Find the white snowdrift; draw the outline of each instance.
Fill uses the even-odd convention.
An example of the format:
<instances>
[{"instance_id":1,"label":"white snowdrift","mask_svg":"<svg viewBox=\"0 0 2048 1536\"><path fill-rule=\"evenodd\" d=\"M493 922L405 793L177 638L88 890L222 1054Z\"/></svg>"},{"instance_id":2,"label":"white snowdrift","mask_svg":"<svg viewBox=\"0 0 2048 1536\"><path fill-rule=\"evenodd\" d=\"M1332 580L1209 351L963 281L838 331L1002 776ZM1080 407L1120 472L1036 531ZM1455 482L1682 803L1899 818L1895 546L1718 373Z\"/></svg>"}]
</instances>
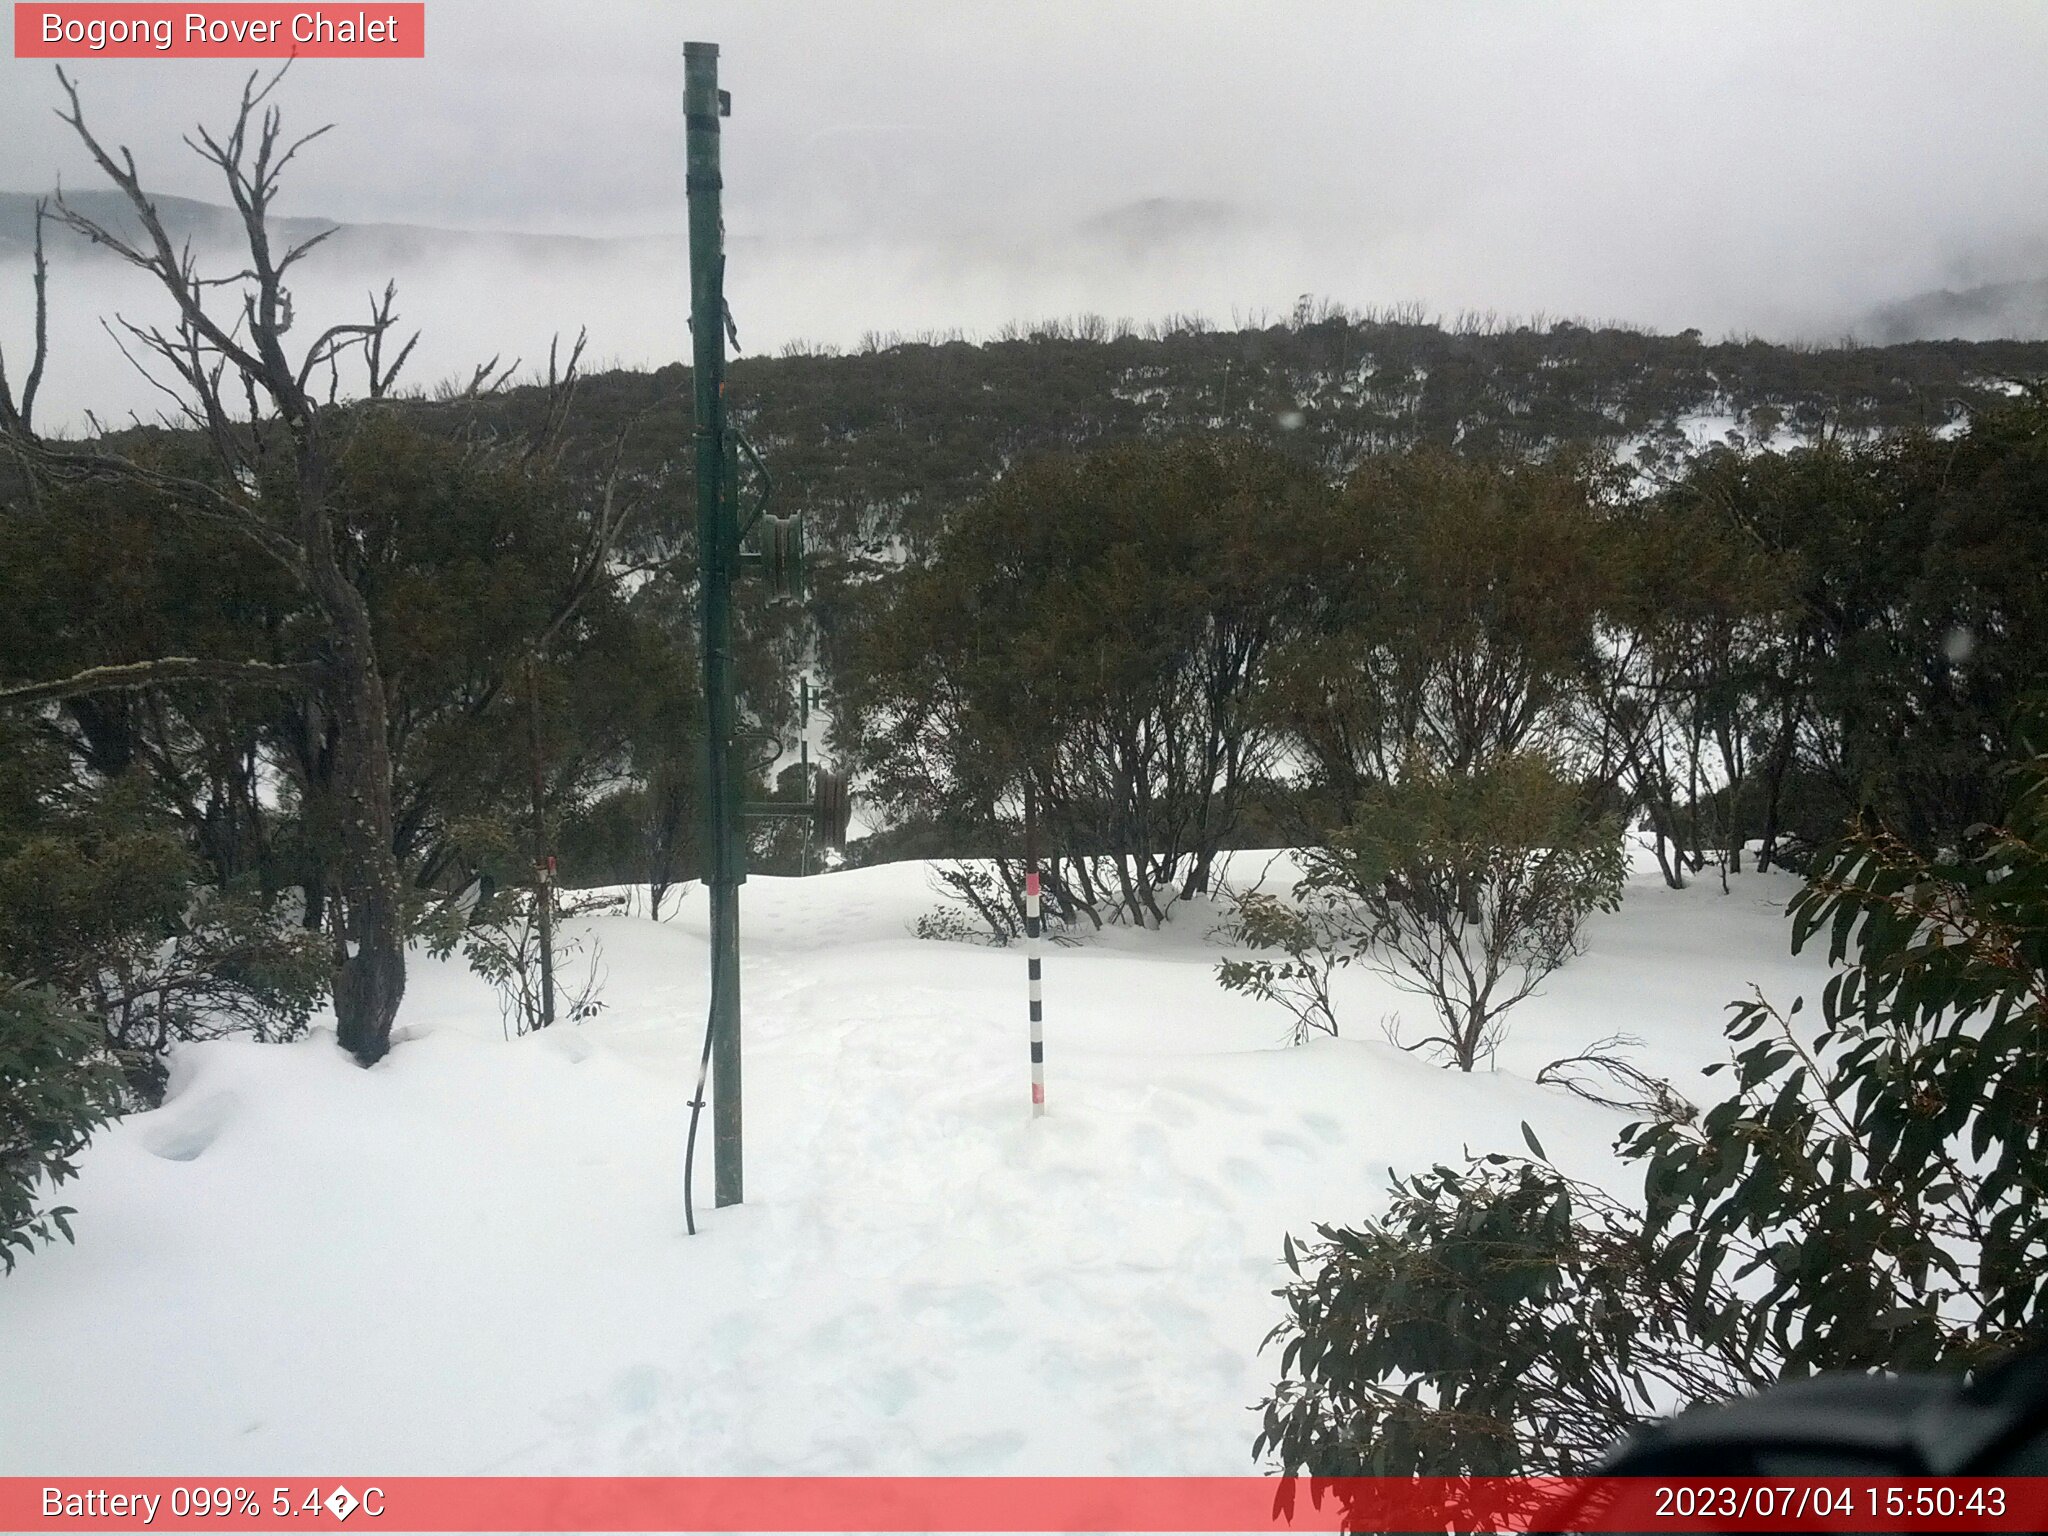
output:
<instances>
[{"instance_id":1,"label":"white snowdrift","mask_svg":"<svg viewBox=\"0 0 2048 1536\"><path fill-rule=\"evenodd\" d=\"M1403 1054L1381 1038L1382 1016L1419 1005L1367 975L1340 978L1347 1038L1288 1048L1284 1016L1215 987L1214 911L1185 908L1164 933L1115 932L1046 958L1048 1118L1030 1120L1022 953L914 940L908 925L935 902L921 865L794 880L754 879L744 889L747 1203L683 1228L679 1170L706 997L703 894L693 891L676 920L596 919L610 975L599 1019L506 1043L491 994L460 966L417 958L398 1049L371 1072L350 1065L325 1031L290 1047L221 1042L181 1051L166 1106L103 1132L64 1197L79 1208L78 1246L37 1253L0 1285L0 1474L927 1473L1242 1474L1274 1362L1258 1346L1278 1314L1281 1235L1380 1210L1387 1176L1474 1149L1519 1152L1524 1118L1566 1170L1630 1189L1608 1148L1624 1117L1530 1081L1541 1064L1619 1030L1646 1038L1641 1064L1701 1097L1725 1004L1758 982L1777 998L1818 987L1820 963L1787 956L1789 879L1759 876L1673 894L1639 874L1620 913L1593 922L1590 947L1517 1012L1496 1073L1466 1077ZM699 1146L701 1204L709 1206L709 1134Z\"/></svg>"}]
</instances>

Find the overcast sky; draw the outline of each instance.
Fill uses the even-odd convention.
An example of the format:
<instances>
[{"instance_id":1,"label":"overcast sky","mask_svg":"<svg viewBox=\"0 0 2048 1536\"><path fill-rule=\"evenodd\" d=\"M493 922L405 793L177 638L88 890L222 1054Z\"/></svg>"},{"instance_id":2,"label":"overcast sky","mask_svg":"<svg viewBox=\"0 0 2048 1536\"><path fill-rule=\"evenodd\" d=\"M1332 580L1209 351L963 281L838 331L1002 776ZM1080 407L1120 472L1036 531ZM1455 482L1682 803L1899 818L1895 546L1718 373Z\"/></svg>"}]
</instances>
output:
<instances>
[{"instance_id":1,"label":"overcast sky","mask_svg":"<svg viewBox=\"0 0 2048 1536\"><path fill-rule=\"evenodd\" d=\"M735 107L724 138L736 312L754 345L801 334L848 342L865 330L992 325L1052 312L1280 311L1309 290L1355 305L1417 299L1437 310L1498 309L1824 337L1870 306L1929 288L2048 276L2048 6L2029 0L1700 3L1377 3L1373 0L663 0L657 4L428 0L424 61L298 63L282 97L293 123L338 126L292 168L285 212L538 233L671 234L682 227L681 44L716 40ZM244 68L230 62L86 61L77 70L94 124L135 149L155 189L218 198L177 135L197 120L220 121ZM48 63L7 59L0 77L0 189L94 184L91 168L50 112L57 92ZM589 302L601 353L634 358L659 347L608 278ZM580 303L574 275L560 275L531 307ZM433 302L428 318L466 336L470 328ZM1148 223L1128 211L1151 199L1175 200ZM0 295L0 328L25 301Z\"/></svg>"}]
</instances>

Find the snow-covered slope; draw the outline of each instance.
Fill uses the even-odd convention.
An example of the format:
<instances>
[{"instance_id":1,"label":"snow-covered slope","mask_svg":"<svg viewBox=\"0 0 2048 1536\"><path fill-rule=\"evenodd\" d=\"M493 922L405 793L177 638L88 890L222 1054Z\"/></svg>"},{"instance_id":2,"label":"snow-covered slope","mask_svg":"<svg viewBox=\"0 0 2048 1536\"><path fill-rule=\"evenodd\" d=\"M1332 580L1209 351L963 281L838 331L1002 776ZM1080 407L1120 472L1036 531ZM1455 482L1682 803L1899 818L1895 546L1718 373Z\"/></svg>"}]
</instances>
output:
<instances>
[{"instance_id":1,"label":"snow-covered slope","mask_svg":"<svg viewBox=\"0 0 2048 1536\"><path fill-rule=\"evenodd\" d=\"M1030 1120L1022 954L913 939L909 924L934 903L922 865L903 865L744 887L747 1204L700 1214L701 1235L685 1237L680 1192L683 1138L706 997L703 895L670 921L600 918L609 1005L595 1021L505 1042L492 995L461 967L418 958L397 1050L368 1073L346 1062L325 1030L294 1046L212 1043L179 1054L168 1103L102 1133L64 1196L79 1208L79 1245L36 1254L0 1285L0 1474L917 1473L1243 1473L1274 1362L1257 1348L1277 1315L1281 1234L1380 1210L1387 1174L1474 1149L1519 1151L1524 1118L1566 1170L1628 1188L1607 1149L1623 1117L1530 1081L1539 1065L1619 1030L1646 1038L1641 1064L1701 1096L1724 1005L1757 982L1778 998L1818 986L1819 963L1786 956L1788 879L1761 876L1674 893L1639 874L1620 913L1594 921L1590 948L1519 1010L1496 1073L1464 1077L1403 1054L1381 1038L1382 1016L1417 1005L1368 975L1340 977L1347 1038L1288 1048L1283 1016L1215 987L1214 911L1184 908L1164 933L1116 932L1046 957L1048 1118ZM699 1185L709 1205L709 1134L700 1142ZM1263 861L1241 855L1232 877L1249 884Z\"/></svg>"}]
</instances>

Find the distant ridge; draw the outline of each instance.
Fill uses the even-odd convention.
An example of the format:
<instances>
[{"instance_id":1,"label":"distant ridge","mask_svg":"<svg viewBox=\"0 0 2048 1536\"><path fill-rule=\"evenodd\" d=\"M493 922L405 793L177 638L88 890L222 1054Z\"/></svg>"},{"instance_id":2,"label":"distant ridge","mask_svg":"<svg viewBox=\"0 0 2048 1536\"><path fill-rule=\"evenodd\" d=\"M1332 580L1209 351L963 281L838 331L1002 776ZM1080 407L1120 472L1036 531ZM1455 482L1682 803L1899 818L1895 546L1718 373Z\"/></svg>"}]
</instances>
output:
<instances>
[{"instance_id":1,"label":"distant ridge","mask_svg":"<svg viewBox=\"0 0 2048 1536\"><path fill-rule=\"evenodd\" d=\"M1924 341L2048 340L2048 280L2034 280L1924 293L1878 309L1856 331L1862 339L1878 344Z\"/></svg>"},{"instance_id":2,"label":"distant ridge","mask_svg":"<svg viewBox=\"0 0 2048 1536\"><path fill-rule=\"evenodd\" d=\"M270 222L274 239L295 244L330 228L336 231L327 245L355 256L400 263L470 254L507 255L538 262L580 258L661 241L505 232L477 232L398 223L351 224L332 219L274 217ZM190 240L199 252L239 244L242 234L239 215L230 208L195 199L158 195L152 198L174 242ZM27 253L33 243L35 202L50 194L0 192L0 258ZM71 207L126 238L140 229L124 194L97 188L65 194ZM77 251L85 247L65 229L46 225L46 243L54 251L60 241Z\"/></svg>"}]
</instances>

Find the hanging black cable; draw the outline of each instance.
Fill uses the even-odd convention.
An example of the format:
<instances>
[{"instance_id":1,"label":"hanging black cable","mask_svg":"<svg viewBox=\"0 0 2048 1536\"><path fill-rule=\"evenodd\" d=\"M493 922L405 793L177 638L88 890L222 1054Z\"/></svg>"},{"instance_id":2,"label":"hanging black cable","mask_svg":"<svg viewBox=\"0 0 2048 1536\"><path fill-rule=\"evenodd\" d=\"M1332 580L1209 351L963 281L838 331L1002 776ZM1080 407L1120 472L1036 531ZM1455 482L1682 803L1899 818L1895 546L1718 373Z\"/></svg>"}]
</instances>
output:
<instances>
[{"instance_id":1,"label":"hanging black cable","mask_svg":"<svg viewBox=\"0 0 2048 1536\"><path fill-rule=\"evenodd\" d=\"M718 1016L717 996L718 972L714 967L712 983L713 997L709 1009L696 1091L690 1103L691 1112L686 1141L684 1188L686 1226L689 1235L695 1235L693 1196L694 1147L701 1113L705 1105L714 1030Z\"/></svg>"}]
</instances>

